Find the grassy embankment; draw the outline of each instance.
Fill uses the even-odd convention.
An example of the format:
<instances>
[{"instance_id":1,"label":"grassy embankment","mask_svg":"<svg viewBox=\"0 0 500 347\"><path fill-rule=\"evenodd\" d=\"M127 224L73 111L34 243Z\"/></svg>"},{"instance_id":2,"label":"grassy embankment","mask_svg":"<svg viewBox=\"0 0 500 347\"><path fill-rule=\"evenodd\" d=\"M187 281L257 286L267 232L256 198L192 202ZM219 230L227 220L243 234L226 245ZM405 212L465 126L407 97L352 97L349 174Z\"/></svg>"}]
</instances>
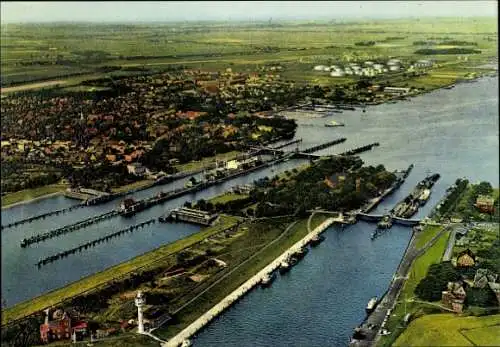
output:
<instances>
[{"instance_id":1,"label":"grassy embankment","mask_svg":"<svg viewBox=\"0 0 500 347\"><path fill-rule=\"evenodd\" d=\"M114 188L111 190L115 193L117 193L126 192L130 190L148 186L149 185L150 185L155 181L153 180L149 180L145 179L147 180L142 180L131 183L120 187Z\"/></svg>"},{"instance_id":2,"label":"grassy embankment","mask_svg":"<svg viewBox=\"0 0 500 347\"><path fill-rule=\"evenodd\" d=\"M495 315L479 317L470 316L468 317L460 317L450 314L434 314L424 316L412 321L408 327L395 342L393 346L494 346L498 346L500 341L500 315Z\"/></svg>"},{"instance_id":3,"label":"grassy embankment","mask_svg":"<svg viewBox=\"0 0 500 347\"><path fill-rule=\"evenodd\" d=\"M166 339L172 337L190 324L202 314L207 311L256 273L263 268L301 239L307 234L307 218L299 222L289 230L287 236L279 239L273 246L266 249L260 254L242 265L239 269L229 275L177 314L178 322L156 331L157 336ZM312 225L313 228L317 226L327 218L327 216L317 215L313 218ZM230 262L231 257L237 256L238 252L227 258L222 256L217 258ZM241 249L241 245L235 245L235 250Z\"/></svg>"},{"instance_id":4,"label":"grassy embankment","mask_svg":"<svg viewBox=\"0 0 500 347\"><path fill-rule=\"evenodd\" d=\"M220 223L215 226L211 227L170 244L165 245L127 261L72 283L64 287L50 292L35 298L18 304L2 311L2 325L15 320L25 317L42 310L47 307L53 306L67 299L96 288L109 282L110 280L118 278L131 272L148 266L158 261L198 242L236 223L240 218L223 216Z\"/></svg>"},{"instance_id":5,"label":"grassy embankment","mask_svg":"<svg viewBox=\"0 0 500 347\"><path fill-rule=\"evenodd\" d=\"M2 208L8 207L10 205L42 197L46 195L61 192L68 188L68 185L64 184L53 184L49 185L31 189L27 189L12 193L7 194L1 197L1 202Z\"/></svg>"},{"instance_id":6,"label":"grassy embankment","mask_svg":"<svg viewBox=\"0 0 500 347\"><path fill-rule=\"evenodd\" d=\"M390 347L400 333L404 330L403 319L406 313L411 313L420 312L427 305L411 301L414 296L414 291L417 285L426 275L430 265L440 262L445 249L446 249L450 232L448 231L441 235L438 239L426 252L415 260L410 269L409 276L404 285L399 296L398 301L389 320L387 322L386 328L393 333L390 335L381 337L377 345L379 347ZM417 244L422 242L422 238L431 239L430 234L438 234L434 229L428 229L426 234L422 234L421 238L417 239Z\"/></svg>"},{"instance_id":7,"label":"grassy embankment","mask_svg":"<svg viewBox=\"0 0 500 347\"><path fill-rule=\"evenodd\" d=\"M196 170L200 169L207 166L211 164L215 164L216 160L219 161L225 161L233 159L241 152L238 151L230 151L230 152L218 154L216 156L203 158L202 160L198 161L193 161L188 163L176 165L175 168L180 172Z\"/></svg>"},{"instance_id":8,"label":"grassy embankment","mask_svg":"<svg viewBox=\"0 0 500 347\"><path fill-rule=\"evenodd\" d=\"M229 193L225 193L225 194L220 195L213 198L208 201L212 203L212 204L221 203L226 203L230 201L239 200L244 199L248 197L248 195L244 194Z\"/></svg>"}]
</instances>

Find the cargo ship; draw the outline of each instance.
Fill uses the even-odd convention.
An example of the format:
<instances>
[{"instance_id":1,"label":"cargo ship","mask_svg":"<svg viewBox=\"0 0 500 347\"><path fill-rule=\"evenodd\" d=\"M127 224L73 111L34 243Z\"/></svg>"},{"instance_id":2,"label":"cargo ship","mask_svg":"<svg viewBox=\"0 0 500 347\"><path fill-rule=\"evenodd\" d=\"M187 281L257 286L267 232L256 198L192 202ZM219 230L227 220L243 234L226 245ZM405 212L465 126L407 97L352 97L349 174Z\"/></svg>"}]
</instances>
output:
<instances>
[{"instance_id":1,"label":"cargo ship","mask_svg":"<svg viewBox=\"0 0 500 347\"><path fill-rule=\"evenodd\" d=\"M424 206L427 202L429 199L431 192L431 190L429 189L424 189L420 195L419 195L418 199L420 206Z\"/></svg>"},{"instance_id":2,"label":"cargo ship","mask_svg":"<svg viewBox=\"0 0 500 347\"><path fill-rule=\"evenodd\" d=\"M370 299L366 307L366 311L368 315L369 314L373 312L377 304L378 300L378 298L376 297L374 297Z\"/></svg>"}]
</instances>

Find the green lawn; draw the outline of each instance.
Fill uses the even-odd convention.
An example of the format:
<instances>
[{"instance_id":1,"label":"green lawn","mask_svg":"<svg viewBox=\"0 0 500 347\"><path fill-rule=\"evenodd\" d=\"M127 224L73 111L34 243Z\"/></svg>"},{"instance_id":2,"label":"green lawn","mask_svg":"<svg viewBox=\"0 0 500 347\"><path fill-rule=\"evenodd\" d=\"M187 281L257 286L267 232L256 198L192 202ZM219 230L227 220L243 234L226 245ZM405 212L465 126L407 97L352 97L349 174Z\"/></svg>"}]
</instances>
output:
<instances>
[{"instance_id":1,"label":"green lawn","mask_svg":"<svg viewBox=\"0 0 500 347\"><path fill-rule=\"evenodd\" d=\"M153 183L155 181L151 180L142 180L126 185L117 188L113 188L112 191L115 193L125 192L133 189L147 186Z\"/></svg>"},{"instance_id":2,"label":"green lawn","mask_svg":"<svg viewBox=\"0 0 500 347\"><path fill-rule=\"evenodd\" d=\"M209 200L212 204L221 203L226 203L230 201L244 199L248 197L248 195L243 194L227 193L215 197Z\"/></svg>"},{"instance_id":3,"label":"green lawn","mask_svg":"<svg viewBox=\"0 0 500 347\"><path fill-rule=\"evenodd\" d=\"M190 162L185 164L176 165L175 167L179 172L187 171L196 170L204 167L210 164L213 164L217 160L223 161L235 158L241 152L237 151L232 151L225 153L215 155L217 156L204 158L202 160L194 162Z\"/></svg>"},{"instance_id":4,"label":"green lawn","mask_svg":"<svg viewBox=\"0 0 500 347\"><path fill-rule=\"evenodd\" d=\"M471 316L467 317L458 317L451 314L434 314L424 316L413 321L395 342L393 346L495 346L500 345L500 315L476 317Z\"/></svg>"},{"instance_id":5,"label":"green lawn","mask_svg":"<svg viewBox=\"0 0 500 347\"><path fill-rule=\"evenodd\" d=\"M37 198L50 194L64 191L69 186L64 184L54 184L41 187L19 191L14 193L7 194L1 198L1 202L2 208L6 207L13 204Z\"/></svg>"},{"instance_id":6,"label":"green lawn","mask_svg":"<svg viewBox=\"0 0 500 347\"><path fill-rule=\"evenodd\" d=\"M190 246L218 232L235 224L240 218L234 217L221 216L221 222L212 227L206 228L199 232L170 244L165 245L127 261L72 283L66 286L30 300L18 304L12 307L2 311L2 326L10 321L19 319L42 310L47 307L53 306L65 300L85 292L96 288L112 280L125 275L131 272L152 264L167 256L174 254L185 248Z\"/></svg>"},{"instance_id":7,"label":"green lawn","mask_svg":"<svg viewBox=\"0 0 500 347\"><path fill-rule=\"evenodd\" d=\"M420 249L424 247L433 237L439 233L442 228L441 226L426 226L423 230L423 231L418 234L416 238L416 248Z\"/></svg>"}]
</instances>

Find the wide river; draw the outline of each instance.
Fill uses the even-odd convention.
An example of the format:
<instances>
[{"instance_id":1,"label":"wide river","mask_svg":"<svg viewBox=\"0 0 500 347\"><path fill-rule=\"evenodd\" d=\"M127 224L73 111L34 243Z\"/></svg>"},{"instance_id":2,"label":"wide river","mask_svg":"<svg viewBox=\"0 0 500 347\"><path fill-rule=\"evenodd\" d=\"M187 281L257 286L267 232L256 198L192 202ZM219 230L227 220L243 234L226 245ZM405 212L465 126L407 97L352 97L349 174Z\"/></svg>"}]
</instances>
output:
<instances>
[{"instance_id":1,"label":"wide river","mask_svg":"<svg viewBox=\"0 0 500 347\"><path fill-rule=\"evenodd\" d=\"M410 229L396 226L373 242L369 239L375 225L360 222L341 231L333 227L326 232L326 240L285 276L279 278L266 290L255 290L213 322L194 339L197 346L265 346L346 345L353 328L364 318L364 307L371 296L381 296L387 288L409 239ZM367 164L382 164L390 170L406 168L412 163L416 166L403 186L379 206L375 212L389 209L407 194L428 173L439 172L441 176L428 203L421 209L416 217L425 217L457 177L466 177L474 181L486 180L498 187L499 168L498 157L498 79L486 77L475 83L457 85L454 89L437 91L394 104L387 104L367 107L366 112L348 111L325 118L300 119L296 137L304 139L300 146L304 148L344 136L348 140L342 144L322 150L319 154L338 153L350 148L378 141L381 146L360 155ZM2 299L10 306L54 289L197 231L199 227L183 224L156 224L76 254L38 269L34 264L41 258L151 218L157 218L167 210L181 205L186 201L215 196L235 185L253 182L257 178L272 175L299 165L302 161L295 160L279 164L192 195L188 195L149 209L129 219L116 217L74 232L23 249L18 245L23 238L114 209L119 201L73 211L1 231ZM72 205L76 202L60 196L2 210L2 224ZM133 194L136 200L183 185L183 180ZM338 128L323 127L332 120L343 122L347 126Z\"/></svg>"}]
</instances>

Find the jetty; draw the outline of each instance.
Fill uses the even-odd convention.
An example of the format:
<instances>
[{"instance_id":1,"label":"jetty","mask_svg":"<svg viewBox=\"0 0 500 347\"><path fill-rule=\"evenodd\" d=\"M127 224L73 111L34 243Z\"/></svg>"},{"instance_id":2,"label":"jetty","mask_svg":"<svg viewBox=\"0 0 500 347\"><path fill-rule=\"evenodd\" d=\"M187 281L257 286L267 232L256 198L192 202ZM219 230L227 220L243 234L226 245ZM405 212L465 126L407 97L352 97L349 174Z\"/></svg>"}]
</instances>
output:
<instances>
[{"instance_id":1,"label":"jetty","mask_svg":"<svg viewBox=\"0 0 500 347\"><path fill-rule=\"evenodd\" d=\"M118 215L119 211L111 211L95 216L91 217L81 221L52 230L39 234L33 236L28 238L21 241L21 247L23 248L35 243L37 243L56 237L78 230L99 222L113 217Z\"/></svg>"},{"instance_id":2,"label":"jetty","mask_svg":"<svg viewBox=\"0 0 500 347\"><path fill-rule=\"evenodd\" d=\"M30 223L36 220L43 219L55 215L63 214L64 213L86 206L86 204L82 203L65 208L45 213L20 220L4 225L1 226L1 230L2 230L15 227L23 224Z\"/></svg>"},{"instance_id":3,"label":"jetty","mask_svg":"<svg viewBox=\"0 0 500 347\"><path fill-rule=\"evenodd\" d=\"M334 223L334 218L329 218L299 241L277 258L240 286L212 308L175 336L162 345L164 347L177 347L181 345L183 341L187 340L208 324L212 320L220 314L226 309L232 306L237 300L243 296L253 288L261 283L262 279L279 268L280 264L285 261L295 253L299 252L302 248L307 246L311 241L323 232Z\"/></svg>"},{"instance_id":4,"label":"jetty","mask_svg":"<svg viewBox=\"0 0 500 347\"><path fill-rule=\"evenodd\" d=\"M46 265L61 259L69 255L74 254L88 248L96 246L98 244L109 241L112 238L120 236L128 232L133 232L133 231L144 227L155 222L154 218L122 230L107 235L85 243L73 248L42 259L36 264L39 269L42 265Z\"/></svg>"}]
</instances>

